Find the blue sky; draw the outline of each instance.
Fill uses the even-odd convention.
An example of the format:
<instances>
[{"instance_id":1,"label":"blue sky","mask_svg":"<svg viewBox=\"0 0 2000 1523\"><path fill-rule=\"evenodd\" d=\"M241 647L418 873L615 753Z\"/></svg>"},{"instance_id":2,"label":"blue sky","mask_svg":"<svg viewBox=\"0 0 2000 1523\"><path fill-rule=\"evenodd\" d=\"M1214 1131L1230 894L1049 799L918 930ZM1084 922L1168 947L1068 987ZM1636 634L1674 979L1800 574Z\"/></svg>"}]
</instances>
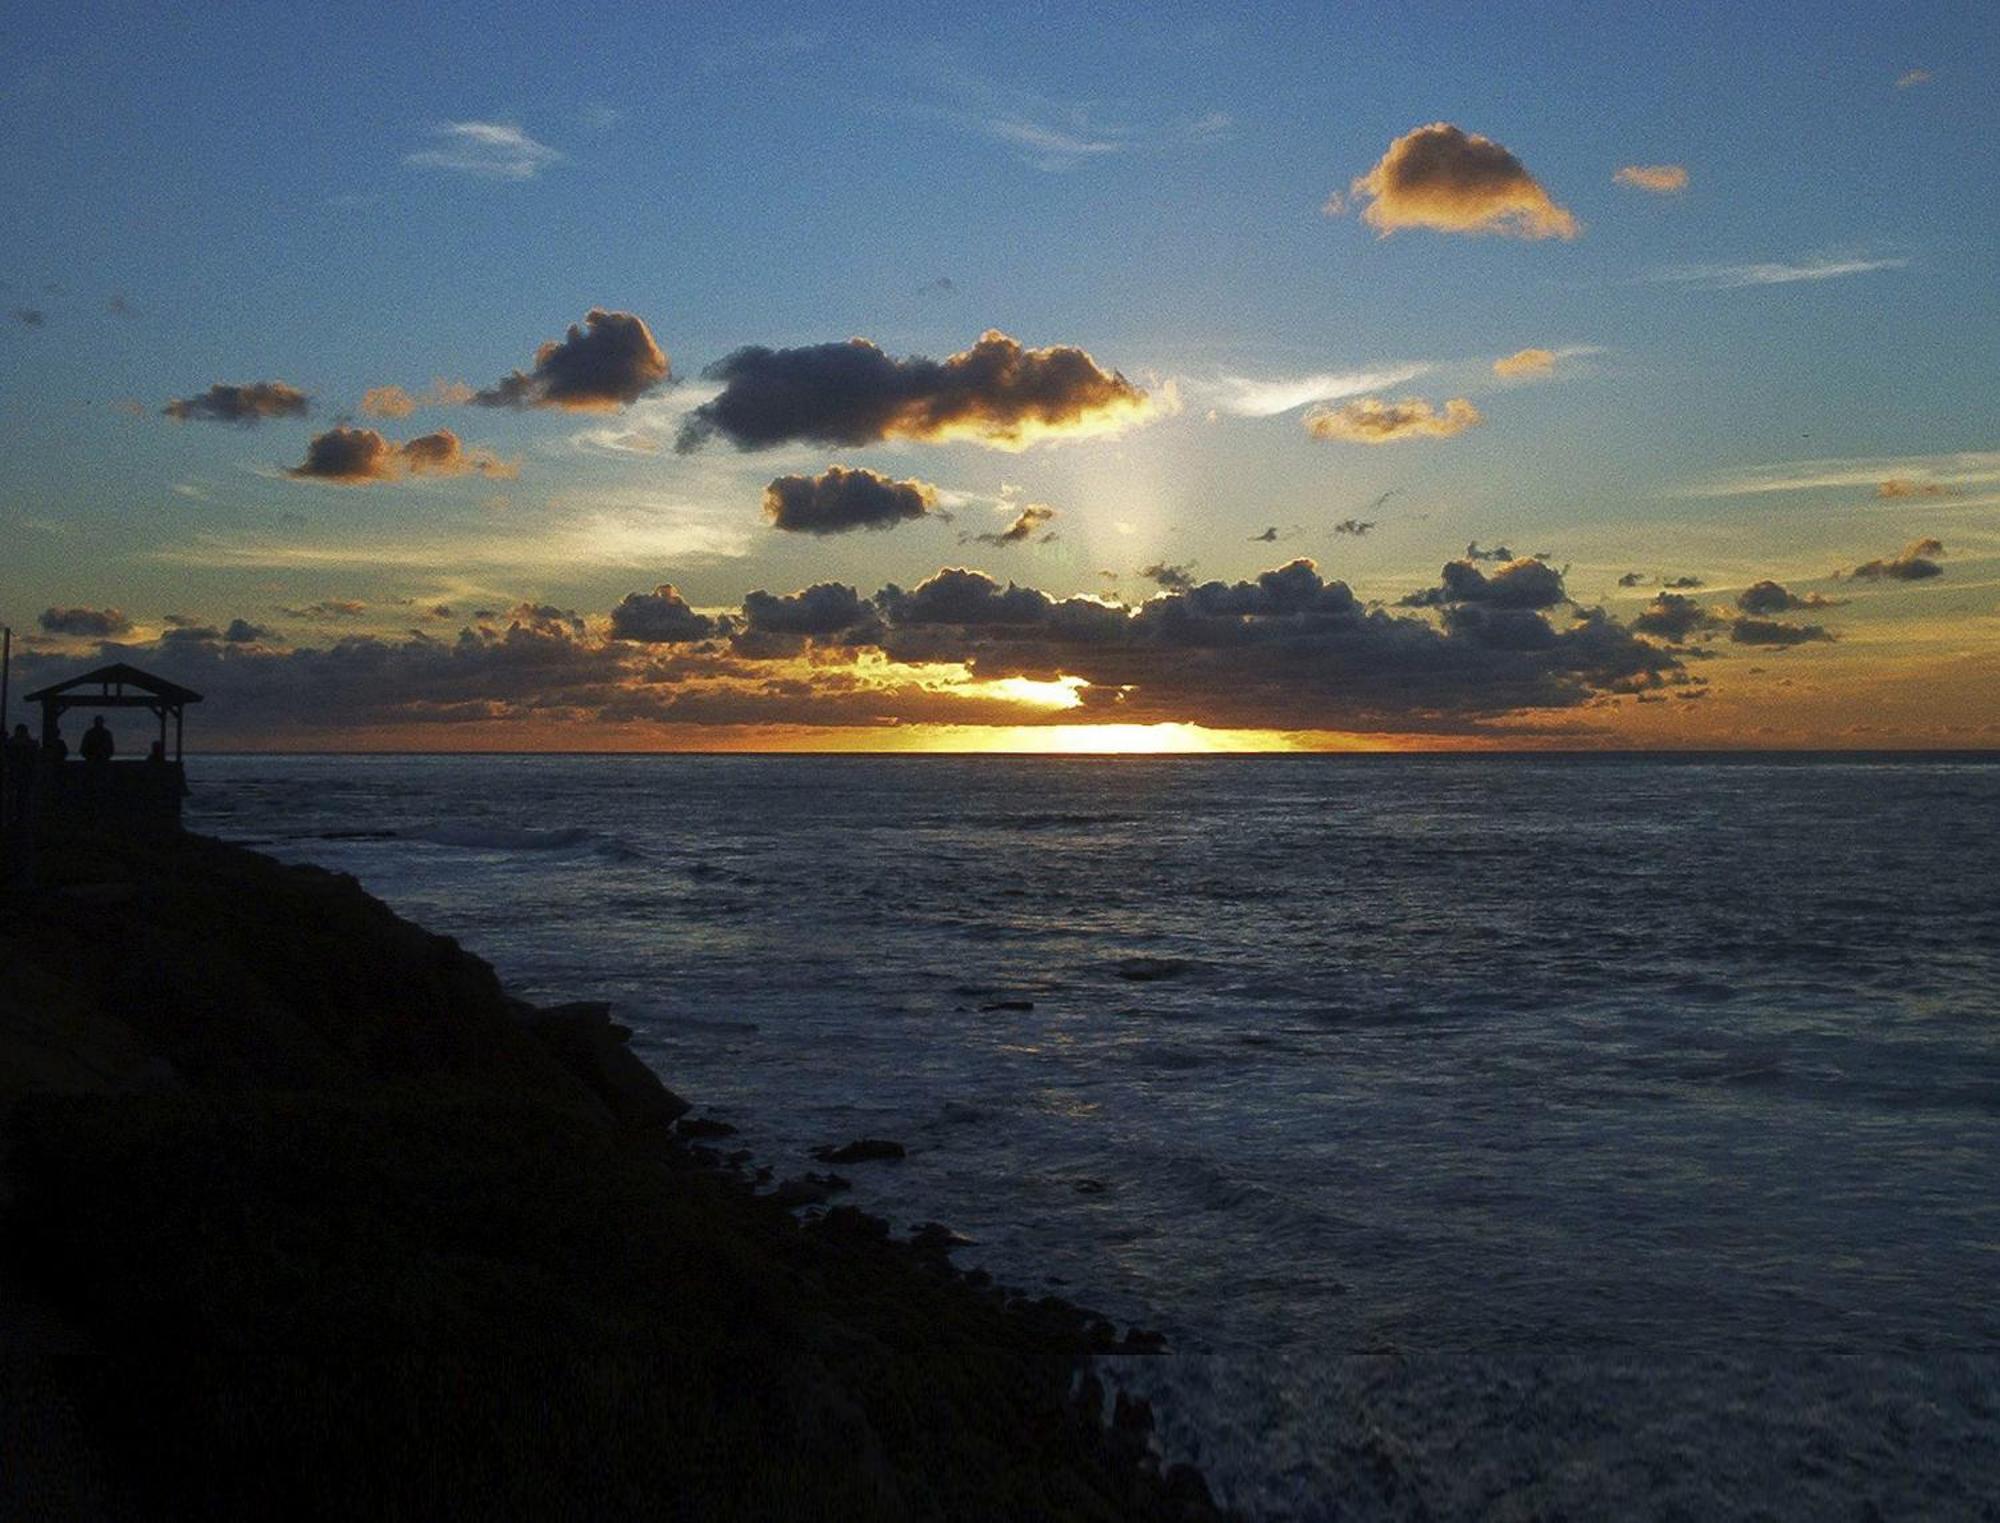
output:
<instances>
[{"instance_id":1,"label":"blue sky","mask_svg":"<svg viewBox=\"0 0 2000 1523\"><path fill-rule=\"evenodd\" d=\"M1300 554L1376 599L1421 589L1472 539L1551 555L1577 601L1635 615L1656 587L1617 588L1620 573L1803 581L1936 535L1951 555L1946 576L1849 599L1857 632L1812 652L1821 732L1842 699L1916 660L1991 659L1997 470L1946 458L2000 451L2000 284L1995 11L1968 6L1668 7L1617 17L1591 6L994 9L972 21L940 8L432 7L305 12L282 6L40 8L17 19L0 73L0 194L10 209L0 329L0 612L28 630L44 607L117 607L143 641L166 613L253 620L292 648L362 630L391 639L414 602L550 602L599 619L626 593L669 581L701 609L832 579L869 591L961 564L1062 595L1146 596L1154 563L1231 582ZM865 336L893 355L957 353L990 328L1033 346L1077 345L1161 402L1145 427L1020 451L903 439L674 454L674 420L706 395L699 372L741 345L800 346ZM1320 208L1414 129L1440 121L1498 141L1582 228L1573 240L1371 226ZM679 380L612 416L437 406L391 424L358 416L369 387L494 382L596 307L643 317ZM1461 434L1374 446L1309 437L1299 409L1239 417L1243 383L1415 371L1367 394L1469 400L1484 421ZM345 417L400 438L443 426L520 467L511 481L411 479L359 490L285 478L312 436ZM951 519L829 537L778 534L758 508L766 480L841 463L936 485ZM158 409L218 382L282 381L312 395L311 417L237 426L164 421ZM1730 494L1719 485L1831 459L1940 487L1912 503L1842 486ZM962 544L1030 501L1056 508L1051 544ZM1612 182L1621 165L1683 166L1686 188L1663 195ZM1534 347L1558 355L1546 376L1502 382L1492 361ZM368 605L333 629L279 613L333 597Z\"/></svg>"}]
</instances>

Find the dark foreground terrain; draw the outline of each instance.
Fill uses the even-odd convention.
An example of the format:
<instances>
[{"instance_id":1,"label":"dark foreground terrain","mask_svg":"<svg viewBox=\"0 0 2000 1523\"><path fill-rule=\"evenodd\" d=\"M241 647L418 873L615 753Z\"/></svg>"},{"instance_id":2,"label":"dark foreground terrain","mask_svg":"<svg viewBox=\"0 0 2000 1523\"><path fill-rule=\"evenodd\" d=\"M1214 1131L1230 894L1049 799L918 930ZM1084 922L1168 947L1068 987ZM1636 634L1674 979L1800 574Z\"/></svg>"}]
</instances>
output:
<instances>
[{"instance_id":1,"label":"dark foreground terrain","mask_svg":"<svg viewBox=\"0 0 2000 1523\"><path fill-rule=\"evenodd\" d=\"M806 1223L690 1134L685 1107L632 1058L601 1006L536 1011L506 996L488 965L395 916L348 879L195 837L140 843L81 837L44 850L39 890L0 898L0 1516L26 1517L1203 1519L1217 1516L1198 1477L1146 1455L1147 1412L1119 1401L1110 1420L1088 1356L1120 1346L1111 1328L1058 1301L1024 1301L951 1269L941 1231L896 1240L883 1222L838 1206Z\"/></svg>"}]
</instances>

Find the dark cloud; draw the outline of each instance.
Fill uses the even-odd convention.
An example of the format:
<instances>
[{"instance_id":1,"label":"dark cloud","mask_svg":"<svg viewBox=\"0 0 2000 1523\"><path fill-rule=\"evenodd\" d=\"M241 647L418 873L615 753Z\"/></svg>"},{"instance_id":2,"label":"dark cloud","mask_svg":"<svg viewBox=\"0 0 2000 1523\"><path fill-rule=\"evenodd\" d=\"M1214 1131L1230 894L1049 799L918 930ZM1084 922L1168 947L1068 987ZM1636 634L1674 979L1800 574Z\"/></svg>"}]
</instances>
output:
<instances>
[{"instance_id":1,"label":"dark cloud","mask_svg":"<svg viewBox=\"0 0 2000 1523\"><path fill-rule=\"evenodd\" d=\"M1196 585L1193 565L1156 562L1140 569L1136 574L1168 591L1184 591Z\"/></svg>"},{"instance_id":2,"label":"dark cloud","mask_svg":"<svg viewBox=\"0 0 2000 1523\"><path fill-rule=\"evenodd\" d=\"M467 451L455 434L445 429L400 443L386 438L376 430L339 425L310 439L304 462L285 471L289 477L340 485L363 486L398 480L406 476L451 476L475 474L492 479L511 479L518 468L482 450Z\"/></svg>"},{"instance_id":3,"label":"dark cloud","mask_svg":"<svg viewBox=\"0 0 2000 1523\"><path fill-rule=\"evenodd\" d=\"M1622 589L1629 589L1640 585L1645 579L1642 574L1635 571L1630 571L1621 575L1618 579L1617 585Z\"/></svg>"},{"instance_id":4,"label":"dark cloud","mask_svg":"<svg viewBox=\"0 0 2000 1523\"><path fill-rule=\"evenodd\" d=\"M161 410L163 415L178 422L198 420L253 425L266 418L305 417L311 404L308 395L293 386L280 382L261 381L244 384L214 383L206 391L196 396L169 401Z\"/></svg>"},{"instance_id":5,"label":"dark cloud","mask_svg":"<svg viewBox=\"0 0 2000 1523\"><path fill-rule=\"evenodd\" d=\"M1732 620L1730 638L1733 643L1758 646L1791 646L1812 642L1831 642L1836 637L1820 625L1799 625L1741 615Z\"/></svg>"},{"instance_id":6,"label":"dark cloud","mask_svg":"<svg viewBox=\"0 0 2000 1523\"><path fill-rule=\"evenodd\" d=\"M1873 560L1854 567L1847 575L1853 579L1874 580L1885 579L1915 581L1942 576L1943 568L1933 559L1946 553L1943 544L1935 538L1926 537L1911 542L1893 558Z\"/></svg>"},{"instance_id":7,"label":"dark cloud","mask_svg":"<svg viewBox=\"0 0 2000 1523\"><path fill-rule=\"evenodd\" d=\"M742 604L747 627L754 631L790 635L833 637L849 631L874 627L877 621L874 605L860 597L855 588L839 583L820 583L790 595L776 595L762 590L750 592Z\"/></svg>"},{"instance_id":8,"label":"dark cloud","mask_svg":"<svg viewBox=\"0 0 2000 1523\"><path fill-rule=\"evenodd\" d=\"M514 371L491 388L477 392L470 400L483 407L548 408L586 412L616 411L669 379L669 361L643 320L630 313L593 309L586 314L583 327L571 325L563 339L540 345L531 372Z\"/></svg>"},{"instance_id":9,"label":"dark cloud","mask_svg":"<svg viewBox=\"0 0 2000 1523\"><path fill-rule=\"evenodd\" d=\"M1720 621L1697 600L1678 593L1663 592L1658 594L1644 610L1630 621L1630 627L1640 633L1657 636L1677 644L1683 642L1696 631L1717 627Z\"/></svg>"},{"instance_id":10,"label":"dark cloud","mask_svg":"<svg viewBox=\"0 0 2000 1523\"><path fill-rule=\"evenodd\" d=\"M13 321L30 328L40 328L46 325L46 313L41 309L25 307L17 307L10 310L9 314Z\"/></svg>"},{"instance_id":11,"label":"dark cloud","mask_svg":"<svg viewBox=\"0 0 2000 1523\"><path fill-rule=\"evenodd\" d=\"M1275 526L1269 526L1260 533L1250 537L1250 542L1257 543L1275 543L1279 538L1279 529Z\"/></svg>"},{"instance_id":12,"label":"dark cloud","mask_svg":"<svg viewBox=\"0 0 2000 1523\"><path fill-rule=\"evenodd\" d=\"M958 289L950 277L939 276L918 286L915 293L920 297L953 295Z\"/></svg>"},{"instance_id":13,"label":"dark cloud","mask_svg":"<svg viewBox=\"0 0 2000 1523\"><path fill-rule=\"evenodd\" d=\"M1299 560L1240 583L1209 582L1163 593L1130 610L1080 597L1062 600L961 569L944 571L907 593L891 587L876 599L887 625L879 644L897 660L960 660L980 678L1076 676L1090 684L1070 719L1196 719L1207 724L1375 729L1454 727L1525 707L1569 707L1602 693L1632 691L1686 680L1676 656L1643 641L1600 611L1587 612L1559 631L1535 608L1468 604L1450 606L1442 623L1366 608L1343 583L1324 581L1311 561Z\"/></svg>"},{"instance_id":14,"label":"dark cloud","mask_svg":"<svg viewBox=\"0 0 2000 1523\"><path fill-rule=\"evenodd\" d=\"M224 641L231 644L247 644L274 639L274 632L266 628L239 617L231 620L221 636Z\"/></svg>"},{"instance_id":15,"label":"dark cloud","mask_svg":"<svg viewBox=\"0 0 2000 1523\"><path fill-rule=\"evenodd\" d=\"M1676 590L1686 590L1699 589L1705 585L1704 580L1698 576L1688 575L1683 575L1668 579L1663 579L1661 585L1667 589Z\"/></svg>"},{"instance_id":16,"label":"dark cloud","mask_svg":"<svg viewBox=\"0 0 2000 1523\"><path fill-rule=\"evenodd\" d=\"M1495 233L1530 239L1574 239L1581 229L1573 214L1558 205L1515 155L1497 142L1441 121L1415 129L1394 141L1372 171L1352 182L1351 194L1368 202L1361 218L1386 236L1401 229L1418 228L1460 233Z\"/></svg>"},{"instance_id":17,"label":"dark cloud","mask_svg":"<svg viewBox=\"0 0 2000 1523\"><path fill-rule=\"evenodd\" d=\"M691 609L674 586L661 583L652 593L629 593L611 612L610 625L612 636L617 639L646 644L671 644L705 640L717 632L714 620Z\"/></svg>"},{"instance_id":18,"label":"dark cloud","mask_svg":"<svg viewBox=\"0 0 2000 1523\"><path fill-rule=\"evenodd\" d=\"M936 488L920 480L895 480L866 469L851 469L835 465L818 476L784 476L771 481L764 492L763 509L776 529L825 536L864 528L881 529L929 515L936 505Z\"/></svg>"},{"instance_id":19,"label":"dark cloud","mask_svg":"<svg viewBox=\"0 0 2000 1523\"><path fill-rule=\"evenodd\" d=\"M1377 523L1371 520L1367 521L1349 518L1338 522L1333 527L1333 532L1338 535L1364 536L1377 527Z\"/></svg>"},{"instance_id":20,"label":"dark cloud","mask_svg":"<svg viewBox=\"0 0 2000 1523\"><path fill-rule=\"evenodd\" d=\"M1468 543L1461 558L1473 562L1508 562L1517 558L1513 550L1503 545L1483 549L1476 540Z\"/></svg>"},{"instance_id":21,"label":"dark cloud","mask_svg":"<svg viewBox=\"0 0 2000 1523\"><path fill-rule=\"evenodd\" d=\"M886 586L871 600L836 582L785 595L755 592L716 630L730 639L649 641L607 638L571 609L528 603L461 631L455 640L353 636L306 648L195 638L105 648L209 695L217 735L242 740L436 724L835 724L1191 721L1220 726L1467 733L1538 710L1574 708L1613 696L1693 687L1677 656L1595 610L1555 623L1537 609L1457 602L1437 618L1371 607L1300 559L1237 583L1207 582L1156 595L1137 607L1052 595L961 568L945 569L908 590ZM1012 678L1049 681L1075 677L1079 706L1026 705L990 684ZM695 629L678 596L665 589L626 603ZM970 673L970 685L944 683L914 663L952 663ZM61 672L60 656L31 651L25 678Z\"/></svg>"},{"instance_id":22,"label":"dark cloud","mask_svg":"<svg viewBox=\"0 0 2000 1523\"><path fill-rule=\"evenodd\" d=\"M1014 521L1004 530L970 536L971 541L1003 547L1024 542L1036 537L1036 532L1056 516L1054 509L1048 505L1031 503L1023 506ZM1056 538L1054 530L1040 534L1040 542L1046 543Z\"/></svg>"},{"instance_id":23,"label":"dark cloud","mask_svg":"<svg viewBox=\"0 0 2000 1523\"><path fill-rule=\"evenodd\" d=\"M135 317L139 315L135 306L122 294L114 294L107 300L107 310L114 315L129 317Z\"/></svg>"},{"instance_id":24,"label":"dark cloud","mask_svg":"<svg viewBox=\"0 0 2000 1523\"><path fill-rule=\"evenodd\" d=\"M127 632L134 626L125 612L115 608L49 607L39 615L38 624L43 631L60 635L99 638L109 638Z\"/></svg>"},{"instance_id":25,"label":"dark cloud","mask_svg":"<svg viewBox=\"0 0 2000 1523\"><path fill-rule=\"evenodd\" d=\"M743 450L757 450L798 441L857 446L894 438L931 441L963 438L1002 448L1020 448L1042 437L1110 430L1147 417L1154 405L1146 393L1116 372L1105 372L1083 349L1065 346L1028 350L1002 332L988 330L972 347L941 362L918 356L897 360L864 338L792 349L740 348L703 373L724 385L720 394L694 411L678 438L677 449L692 451L718 435Z\"/></svg>"},{"instance_id":26,"label":"dark cloud","mask_svg":"<svg viewBox=\"0 0 2000 1523\"><path fill-rule=\"evenodd\" d=\"M1837 602L1828 599L1816 592L1804 596L1796 595L1775 580L1764 579L1747 586L1736 597L1736 607L1743 612L1752 615L1769 615L1805 609L1839 606Z\"/></svg>"},{"instance_id":27,"label":"dark cloud","mask_svg":"<svg viewBox=\"0 0 2000 1523\"><path fill-rule=\"evenodd\" d=\"M945 568L908 593L892 584L877 595L876 606L898 626L953 625L963 627L1009 626L1043 627L1053 603L1044 593L1009 582L1004 589L983 573L963 568Z\"/></svg>"},{"instance_id":28,"label":"dark cloud","mask_svg":"<svg viewBox=\"0 0 2000 1523\"><path fill-rule=\"evenodd\" d=\"M1521 558L1508 561L1489 575L1467 558L1451 562L1442 567L1440 585L1405 596L1400 603L1414 607L1449 607L1465 604L1479 604L1498 609L1546 609L1568 601L1562 573L1537 558Z\"/></svg>"}]
</instances>

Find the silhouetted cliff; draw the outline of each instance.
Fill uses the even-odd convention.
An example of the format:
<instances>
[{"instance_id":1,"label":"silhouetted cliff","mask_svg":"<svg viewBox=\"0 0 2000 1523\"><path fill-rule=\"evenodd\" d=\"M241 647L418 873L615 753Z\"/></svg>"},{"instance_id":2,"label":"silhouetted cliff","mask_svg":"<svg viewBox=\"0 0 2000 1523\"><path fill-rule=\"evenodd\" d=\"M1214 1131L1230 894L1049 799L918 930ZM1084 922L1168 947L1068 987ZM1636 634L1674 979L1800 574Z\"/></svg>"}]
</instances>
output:
<instances>
[{"instance_id":1,"label":"silhouetted cliff","mask_svg":"<svg viewBox=\"0 0 2000 1523\"><path fill-rule=\"evenodd\" d=\"M79 838L44 854L41 889L0 901L1 1330L8 1333L0 1511L69 1516L768 1518L1213 1518L1192 1472L1161 1473L1145 1453L1146 1413L1122 1403L1108 1425L1086 1355L1111 1346L1113 1330L1061 1302L1019 1300L953 1272L939 1232L907 1244L852 1208L803 1224L675 1126L685 1107L636 1062L601 1005L536 1011L507 996L485 963L394 915L349 879L191 836L148 845Z\"/></svg>"}]
</instances>

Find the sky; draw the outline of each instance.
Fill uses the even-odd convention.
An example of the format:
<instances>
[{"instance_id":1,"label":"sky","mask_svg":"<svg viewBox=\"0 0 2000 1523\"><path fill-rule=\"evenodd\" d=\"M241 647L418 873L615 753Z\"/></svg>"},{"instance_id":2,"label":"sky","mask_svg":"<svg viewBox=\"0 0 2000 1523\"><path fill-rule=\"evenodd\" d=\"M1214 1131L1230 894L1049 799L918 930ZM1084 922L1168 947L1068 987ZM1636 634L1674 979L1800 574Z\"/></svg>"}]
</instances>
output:
<instances>
[{"instance_id":1,"label":"sky","mask_svg":"<svg viewBox=\"0 0 2000 1523\"><path fill-rule=\"evenodd\" d=\"M123 659L204 692L191 743L268 748L1052 750L1995 747L2000 729L2000 11L1966 3L1904 6L1133 7L741 6L36 6L14 17L0 71L0 619L14 629L15 690Z\"/></svg>"}]
</instances>

